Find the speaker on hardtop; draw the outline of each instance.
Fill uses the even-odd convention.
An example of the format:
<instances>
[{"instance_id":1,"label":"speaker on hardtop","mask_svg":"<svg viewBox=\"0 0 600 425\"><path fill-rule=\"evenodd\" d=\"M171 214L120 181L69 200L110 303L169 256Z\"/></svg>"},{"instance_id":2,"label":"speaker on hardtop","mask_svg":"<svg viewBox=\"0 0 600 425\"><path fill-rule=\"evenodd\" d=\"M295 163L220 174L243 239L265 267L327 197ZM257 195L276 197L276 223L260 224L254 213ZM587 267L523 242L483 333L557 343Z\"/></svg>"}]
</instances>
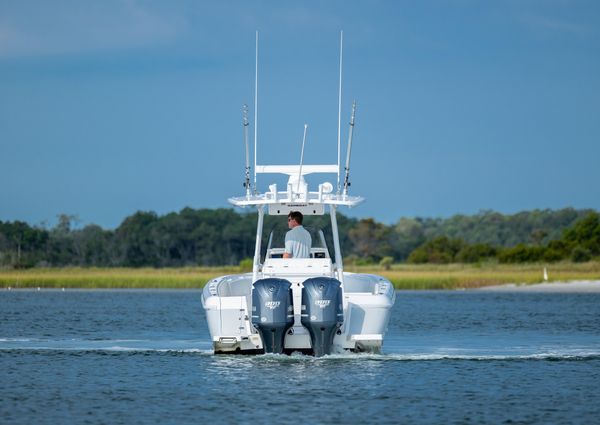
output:
<instances>
[{"instance_id":1,"label":"speaker on hardtop","mask_svg":"<svg viewBox=\"0 0 600 425\"><path fill-rule=\"evenodd\" d=\"M343 322L343 302L341 284L338 280L332 278L322 277L316 277L304 281L302 292L302 309L301 321L302 325L308 329L311 339L313 351L315 356L319 356L331 353L333 341L336 332Z\"/></svg>"},{"instance_id":2,"label":"speaker on hardtop","mask_svg":"<svg viewBox=\"0 0 600 425\"><path fill-rule=\"evenodd\" d=\"M257 280L253 285L252 298L252 323L261 336L265 353L282 353L284 346L284 339L287 331L293 324L293 311L291 283L285 279L269 278Z\"/></svg>"}]
</instances>

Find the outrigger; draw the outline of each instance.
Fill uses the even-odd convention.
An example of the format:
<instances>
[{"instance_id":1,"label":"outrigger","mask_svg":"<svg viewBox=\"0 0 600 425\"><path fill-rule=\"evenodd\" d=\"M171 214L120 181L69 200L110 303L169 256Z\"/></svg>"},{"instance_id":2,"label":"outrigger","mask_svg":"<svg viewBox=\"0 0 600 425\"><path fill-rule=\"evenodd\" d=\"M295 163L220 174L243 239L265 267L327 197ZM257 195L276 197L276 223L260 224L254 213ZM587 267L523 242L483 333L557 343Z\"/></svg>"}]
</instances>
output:
<instances>
[{"instance_id":1,"label":"outrigger","mask_svg":"<svg viewBox=\"0 0 600 425\"><path fill-rule=\"evenodd\" d=\"M340 87L338 125L338 164L303 165L303 157L307 126L305 124L300 163L296 165L256 165L256 127L257 93L255 92L255 141L254 188L250 181L247 108L244 107L243 127L246 150L245 196L229 198L229 202L235 206L256 208L258 215L252 273L217 277L207 283L201 296L215 353L247 354L304 352L318 356L349 350L363 352L380 352L395 298L394 286L386 279L376 275L344 272L336 215L338 207L354 207L363 201L362 197L349 195L349 171L356 103L352 107L344 179L340 183L340 143L342 38L340 44ZM264 215L286 216L292 211L299 211L305 216L330 214L333 258L322 230L313 229L310 258L284 258L283 235L271 231L266 248L262 248ZM282 174L288 177L286 190L279 191L276 184L269 185L267 192L259 193L256 189L256 174ZM337 174L337 191L331 182L319 183L316 190L310 191L305 176L316 174ZM256 38L256 56L258 64L258 32Z\"/></svg>"}]
</instances>

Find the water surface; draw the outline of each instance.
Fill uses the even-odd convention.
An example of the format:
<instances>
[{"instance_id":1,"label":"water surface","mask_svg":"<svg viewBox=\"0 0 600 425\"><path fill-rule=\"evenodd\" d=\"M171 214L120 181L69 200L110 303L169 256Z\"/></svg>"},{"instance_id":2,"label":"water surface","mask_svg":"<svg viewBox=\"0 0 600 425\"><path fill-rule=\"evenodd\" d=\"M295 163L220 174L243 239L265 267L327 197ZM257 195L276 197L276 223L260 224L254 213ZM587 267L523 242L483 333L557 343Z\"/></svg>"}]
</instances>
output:
<instances>
[{"instance_id":1,"label":"water surface","mask_svg":"<svg viewBox=\"0 0 600 425\"><path fill-rule=\"evenodd\" d=\"M399 292L382 355L346 354L315 358L303 355L213 356L198 291L13 291L0 292L0 423L197 423L202 422L247 423L268 422L291 423L545 423L597 423L600 416L600 398L597 389L600 378L600 294L423 291Z\"/></svg>"}]
</instances>

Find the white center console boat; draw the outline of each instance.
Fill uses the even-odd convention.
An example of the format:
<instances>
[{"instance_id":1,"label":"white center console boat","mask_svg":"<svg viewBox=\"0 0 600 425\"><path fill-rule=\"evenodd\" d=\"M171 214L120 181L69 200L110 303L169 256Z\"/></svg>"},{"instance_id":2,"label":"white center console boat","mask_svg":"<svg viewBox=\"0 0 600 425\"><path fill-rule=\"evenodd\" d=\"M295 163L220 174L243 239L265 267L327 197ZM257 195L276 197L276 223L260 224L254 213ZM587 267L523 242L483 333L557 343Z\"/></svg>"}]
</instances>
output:
<instances>
[{"instance_id":1,"label":"white center console boat","mask_svg":"<svg viewBox=\"0 0 600 425\"><path fill-rule=\"evenodd\" d=\"M346 350L376 352L381 350L395 296L393 285L381 276L344 272L336 215L337 207L356 207L364 198L348 195L348 177L355 107L353 105L343 189L340 184L339 143L339 121L338 126L338 164L326 165L303 165L304 144L306 137L306 124L300 165L258 165L254 164L254 188L251 187L247 129L248 121L244 114L246 153L246 195L228 199L235 206L256 208L258 214L253 269L251 273L218 277L207 283L201 296L215 353L232 353L246 354L303 352L319 356ZM331 234L326 237L322 231L314 230L309 258L284 258L283 237L271 234L266 247L262 247L264 214L286 217L291 211L299 211L306 217L329 214ZM279 192L276 184L270 184L268 192L260 193L256 190L256 174L281 174L289 176L285 190ZM330 182L322 182L311 192L304 177L310 174L337 174L337 192ZM327 246L326 240L330 240L333 246ZM256 135L255 131L255 155L256 159Z\"/></svg>"}]
</instances>

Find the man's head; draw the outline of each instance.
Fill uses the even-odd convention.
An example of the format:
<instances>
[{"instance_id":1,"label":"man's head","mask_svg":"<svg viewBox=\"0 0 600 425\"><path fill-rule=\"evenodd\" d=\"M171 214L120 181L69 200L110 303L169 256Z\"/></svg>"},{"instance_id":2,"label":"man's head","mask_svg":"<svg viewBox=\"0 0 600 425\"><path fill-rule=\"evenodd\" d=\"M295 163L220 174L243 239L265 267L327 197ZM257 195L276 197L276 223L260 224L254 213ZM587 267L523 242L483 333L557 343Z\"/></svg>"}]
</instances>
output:
<instances>
[{"instance_id":1,"label":"man's head","mask_svg":"<svg viewBox=\"0 0 600 425\"><path fill-rule=\"evenodd\" d=\"M302 225L303 219L303 214L298 211L291 211L288 215L288 226L289 228L293 228L299 225Z\"/></svg>"}]
</instances>

